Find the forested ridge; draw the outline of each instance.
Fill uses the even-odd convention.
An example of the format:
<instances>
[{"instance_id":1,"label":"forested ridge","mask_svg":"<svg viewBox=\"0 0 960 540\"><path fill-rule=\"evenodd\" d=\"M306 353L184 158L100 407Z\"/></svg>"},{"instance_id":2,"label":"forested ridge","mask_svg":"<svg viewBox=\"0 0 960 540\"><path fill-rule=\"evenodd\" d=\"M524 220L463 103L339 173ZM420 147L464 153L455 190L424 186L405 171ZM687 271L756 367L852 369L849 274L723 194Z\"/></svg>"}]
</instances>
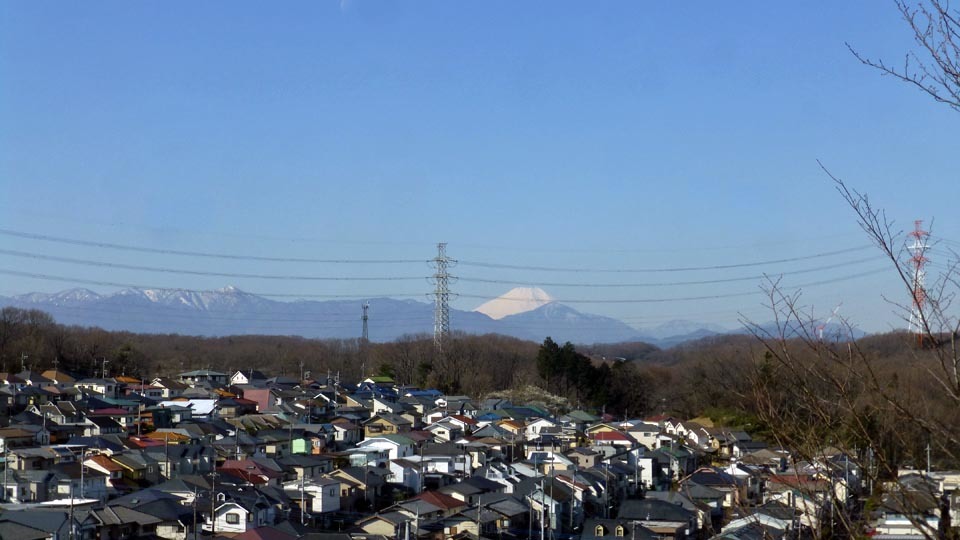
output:
<instances>
[{"instance_id":1,"label":"forested ridge","mask_svg":"<svg viewBox=\"0 0 960 540\"><path fill-rule=\"evenodd\" d=\"M800 371L791 372L773 360L770 344L748 334L708 338L662 351L647 344L632 343L579 346L546 341L537 343L496 335L454 335L439 356L430 336L409 336L389 343L372 343L359 340L319 340L288 336L241 336L214 338L178 335L142 334L60 325L44 312L6 308L0 314L0 370L18 373L22 365L37 372L55 367L82 377L101 375L105 359L108 375L125 375L147 379L202 368L226 371L258 369L271 375L304 376L322 380L329 375L356 382L363 375L389 374L400 384L439 388L446 392L480 397L493 393L536 386L564 400L569 408L583 407L625 418L664 413L683 418L706 416L728 425L736 425L768 439L817 436L839 442L848 436L852 445L858 433L848 423L862 418L831 417L830 422L792 406L795 389L814 385L826 401L833 399L837 389L815 379L798 386ZM956 408L941 400L923 365L926 356L917 350L911 334L890 333L863 338L852 344L811 343L798 339L777 344L788 349L793 362L822 363L822 347L839 354L853 346L868 363L872 373L904 396L923 396L923 415L938 423L956 424ZM928 441L923 426L874 413L883 409L874 396L860 395L855 409L874 424L870 429L889 436L893 460L902 461L919 454ZM802 431L809 425L817 426L816 433Z\"/></svg>"}]
</instances>

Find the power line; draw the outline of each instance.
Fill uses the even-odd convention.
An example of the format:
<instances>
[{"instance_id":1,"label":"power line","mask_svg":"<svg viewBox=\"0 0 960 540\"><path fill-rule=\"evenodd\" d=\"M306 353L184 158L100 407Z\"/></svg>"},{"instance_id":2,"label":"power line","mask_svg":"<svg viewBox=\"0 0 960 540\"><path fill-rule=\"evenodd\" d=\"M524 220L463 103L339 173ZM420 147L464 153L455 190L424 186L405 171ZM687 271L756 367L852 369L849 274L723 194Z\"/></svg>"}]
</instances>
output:
<instances>
[{"instance_id":1,"label":"power line","mask_svg":"<svg viewBox=\"0 0 960 540\"><path fill-rule=\"evenodd\" d=\"M522 247L457 242L456 246L460 249L468 249L495 251L520 252L527 253L533 252L542 253L582 253L605 254L654 253L684 253L708 251L733 250L742 251L746 249L755 248L763 246L772 246L781 247L789 242L781 241L764 241L762 242L752 242L736 245L718 245L714 244L694 246L686 245L681 248L554 248L532 247L528 246ZM817 241L826 238L847 238L855 236L862 237L862 233L853 232L828 235L817 235ZM800 243L795 241L791 244Z\"/></svg>"},{"instance_id":2,"label":"power line","mask_svg":"<svg viewBox=\"0 0 960 540\"><path fill-rule=\"evenodd\" d=\"M590 273L650 273L719 270L760 266L821 258L856 252L874 248L871 244L856 247L810 255L787 258L720 265L680 267L647 268L627 269L599 268L534 266L494 263L475 261L460 261L460 265L490 268L552 272Z\"/></svg>"},{"instance_id":3,"label":"power line","mask_svg":"<svg viewBox=\"0 0 960 540\"><path fill-rule=\"evenodd\" d=\"M554 299L556 303L573 304L609 304L654 303L708 300L749 296L763 293L758 290L723 294L665 298L627 299ZM151 286L76 278L4 269L0 269L0 274L38 279L71 283L139 289L172 289L168 287ZM295 293L270 293L248 292L246 293L257 296L283 298L337 298L404 297L410 298L423 296L423 294L342 294L334 295ZM808 287L834 283L886 272L888 267L850 275L793 286L790 288ZM463 294L458 294L459 297L489 300L490 296ZM198 293L211 292L203 290L176 288L175 290ZM526 301L520 298L500 298L509 301Z\"/></svg>"},{"instance_id":4,"label":"power line","mask_svg":"<svg viewBox=\"0 0 960 540\"><path fill-rule=\"evenodd\" d=\"M348 277L326 276L286 275L215 272L173 268L136 265L48 255L12 250L0 249L0 254L18 257L90 266L152 272L204 276L293 281L404 281L423 280L426 276L414 276Z\"/></svg>"},{"instance_id":5,"label":"power line","mask_svg":"<svg viewBox=\"0 0 960 540\"><path fill-rule=\"evenodd\" d=\"M551 287L617 288L659 287L716 284L758 280L765 279L765 274L747 276L707 280L648 283L625 283L545 282L537 282L469 277L458 276L458 280L464 282L499 284L532 286ZM810 273L882 260L884 256L874 256L856 260L793 271L777 273L781 276Z\"/></svg>"},{"instance_id":6,"label":"power line","mask_svg":"<svg viewBox=\"0 0 960 540\"><path fill-rule=\"evenodd\" d=\"M684 297L662 298L630 299L597 299L593 300L583 299L556 299L555 302L565 304L619 304L642 303L662 303L688 301L697 301L750 296L765 294L762 290L721 294ZM791 289L816 286L845 281L889 271L888 267L841 277L802 284L788 287ZM488 297L478 295L460 294L459 296L465 298L471 298L488 299ZM523 298L500 298L500 300L513 301L528 301ZM784 286L780 288L788 288Z\"/></svg>"},{"instance_id":7,"label":"power line","mask_svg":"<svg viewBox=\"0 0 960 540\"><path fill-rule=\"evenodd\" d=\"M245 260L294 263L345 264L399 264L416 263L421 264L427 261L420 259L325 259L290 257L273 257L249 255L216 253L144 247L122 244L74 239L6 229L0 229L0 235L50 242L125 251L171 255L233 260Z\"/></svg>"}]
</instances>

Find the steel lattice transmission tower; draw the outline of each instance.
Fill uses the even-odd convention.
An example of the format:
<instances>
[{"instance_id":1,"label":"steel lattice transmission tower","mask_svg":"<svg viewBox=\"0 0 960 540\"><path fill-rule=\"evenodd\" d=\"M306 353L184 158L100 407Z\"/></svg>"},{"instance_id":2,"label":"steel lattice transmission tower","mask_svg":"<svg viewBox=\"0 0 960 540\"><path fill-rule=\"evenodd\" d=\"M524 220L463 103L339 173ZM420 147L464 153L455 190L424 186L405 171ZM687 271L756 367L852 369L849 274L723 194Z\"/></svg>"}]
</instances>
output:
<instances>
[{"instance_id":1,"label":"steel lattice transmission tower","mask_svg":"<svg viewBox=\"0 0 960 540\"><path fill-rule=\"evenodd\" d=\"M449 269L456 265L457 261L447 256L446 251L447 243L437 243L438 254L431 262L435 270L432 278L435 288L433 293L434 299L434 343L437 350L442 352L443 345L450 333L449 304L452 295L449 284L457 279L449 274Z\"/></svg>"},{"instance_id":2,"label":"steel lattice transmission tower","mask_svg":"<svg viewBox=\"0 0 960 540\"><path fill-rule=\"evenodd\" d=\"M926 331L924 308L926 303L925 276L925 265L929 260L926 255L928 249L927 240L930 233L922 229L922 220L916 220L914 230L908 234L913 238L913 243L907 248L911 255L911 262L913 267L912 286L912 306L909 324L909 330L917 335L918 343L922 345L923 337Z\"/></svg>"},{"instance_id":3,"label":"steel lattice transmission tower","mask_svg":"<svg viewBox=\"0 0 960 540\"><path fill-rule=\"evenodd\" d=\"M368 312L370 304L368 300L362 306L362 334L361 338L363 342L369 341L368 324Z\"/></svg>"}]
</instances>

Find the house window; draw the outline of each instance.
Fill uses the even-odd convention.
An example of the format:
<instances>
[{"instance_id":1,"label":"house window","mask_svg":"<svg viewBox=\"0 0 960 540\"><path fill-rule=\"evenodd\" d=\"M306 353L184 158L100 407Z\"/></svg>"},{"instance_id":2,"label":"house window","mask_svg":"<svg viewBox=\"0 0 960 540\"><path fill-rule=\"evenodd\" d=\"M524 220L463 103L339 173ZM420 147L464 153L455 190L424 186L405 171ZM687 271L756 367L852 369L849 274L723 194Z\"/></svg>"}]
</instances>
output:
<instances>
[{"instance_id":1,"label":"house window","mask_svg":"<svg viewBox=\"0 0 960 540\"><path fill-rule=\"evenodd\" d=\"M240 520L239 514L234 512L229 512L231 513L227 513L225 517L226 523L234 525L239 524Z\"/></svg>"},{"instance_id":2,"label":"house window","mask_svg":"<svg viewBox=\"0 0 960 540\"><path fill-rule=\"evenodd\" d=\"M601 525L597 525L595 528L594 536L603 537L606 533L605 528Z\"/></svg>"},{"instance_id":3,"label":"house window","mask_svg":"<svg viewBox=\"0 0 960 540\"><path fill-rule=\"evenodd\" d=\"M624 535L624 527L619 525L618 525L615 530L615 536L619 537L623 537Z\"/></svg>"}]
</instances>

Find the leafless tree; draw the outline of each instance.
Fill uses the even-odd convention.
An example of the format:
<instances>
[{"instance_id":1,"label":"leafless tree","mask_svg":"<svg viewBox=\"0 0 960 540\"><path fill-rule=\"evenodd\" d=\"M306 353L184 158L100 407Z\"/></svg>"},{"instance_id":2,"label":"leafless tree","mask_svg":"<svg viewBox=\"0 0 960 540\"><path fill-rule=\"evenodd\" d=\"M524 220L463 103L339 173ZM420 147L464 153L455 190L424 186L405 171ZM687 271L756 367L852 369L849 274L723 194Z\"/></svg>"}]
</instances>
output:
<instances>
[{"instance_id":1,"label":"leafless tree","mask_svg":"<svg viewBox=\"0 0 960 540\"><path fill-rule=\"evenodd\" d=\"M886 256L904 288L902 298L913 299L923 294L926 298L919 311L919 334L901 333L905 353L890 359L873 353L848 332L848 339L823 339L817 332L817 319L802 303L801 293L788 291L773 279L766 289L776 324L772 328L745 321L748 328L765 345L766 353L757 359L751 376L753 396L758 415L768 425L777 444L790 450L796 465L823 469L833 488L816 494L824 506L820 534L826 537L851 537L866 532L871 507L895 506L926 536L934 538L946 535L925 519L937 513L938 487L927 481L908 483L902 473L908 467L920 469L914 478L924 479L923 471L931 462L953 467L960 463L960 355L957 345L958 321L949 304L959 285L953 266L921 292L918 288L902 233L871 200L828 172L841 197L847 202L870 241ZM858 486L853 484L848 473L840 482L834 462L831 476L829 458L842 454L844 462L857 471ZM890 303L908 319L915 309L912 301ZM851 492L861 490L868 504L849 496ZM846 487L836 490L837 481Z\"/></svg>"},{"instance_id":2,"label":"leafless tree","mask_svg":"<svg viewBox=\"0 0 960 540\"><path fill-rule=\"evenodd\" d=\"M937 101L948 105L956 111L960 111L960 10L951 8L948 0L924 0L916 1L896 0L896 6L912 32L919 50L906 52L902 66L866 56L848 43L848 48L862 63L919 88Z\"/></svg>"}]
</instances>

